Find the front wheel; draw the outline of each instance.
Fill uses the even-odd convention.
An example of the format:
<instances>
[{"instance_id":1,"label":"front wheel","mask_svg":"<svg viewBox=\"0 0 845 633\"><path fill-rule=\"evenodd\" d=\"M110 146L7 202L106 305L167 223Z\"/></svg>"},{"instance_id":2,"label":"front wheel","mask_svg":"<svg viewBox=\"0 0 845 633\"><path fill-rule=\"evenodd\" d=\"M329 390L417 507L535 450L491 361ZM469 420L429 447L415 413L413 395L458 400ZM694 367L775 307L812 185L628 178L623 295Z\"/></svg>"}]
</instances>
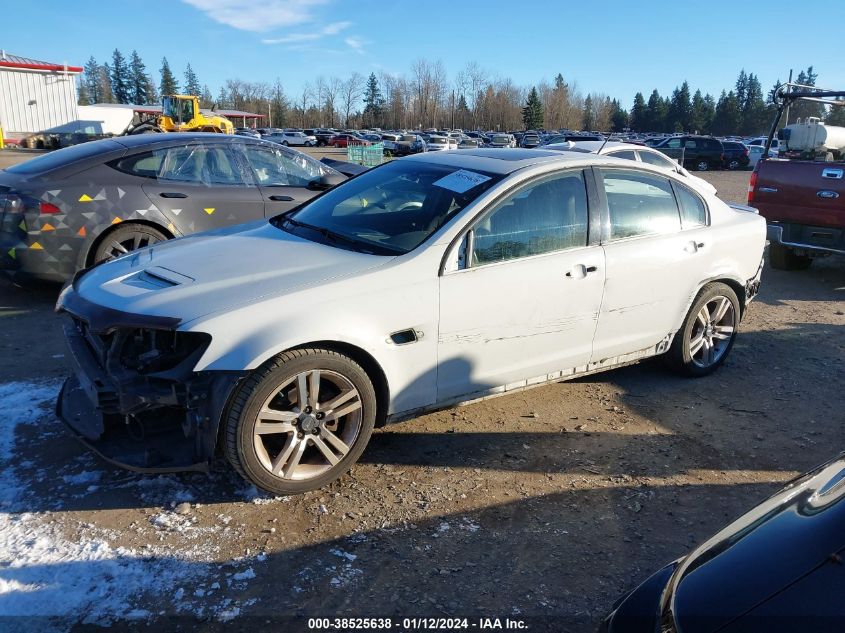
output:
<instances>
[{"instance_id":1,"label":"front wheel","mask_svg":"<svg viewBox=\"0 0 845 633\"><path fill-rule=\"evenodd\" d=\"M282 142L282 145L286 147L289 146L288 140L287 142L286 140Z\"/></svg>"},{"instance_id":2,"label":"front wheel","mask_svg":"<svg viewBox=\"0 0 845 633\"><path fill-rule=\"evenodd\" d=\"M225 416L225 452L229 461L244 478L266 491L280 495L297 494L321 488L343 475L357 460L365 449L374 427L376 412L376 397L372 383L366 373L355 361L334 351L322 349L296 349L282 354L255 372L240 388Z\"/></svg>"},{"instance_id":3,"label":"front wheel","mask_svg":"<svg viewBox=\"0 0 845 633\"><path fill-rule=\"evenodd\" d=\"M731 159L728 164L728 169L731 170L736 170L740 168L741 164L739 160L735 159Z\"/></svg>"},{"instance_id":4,"label":"front wheel","mask_svg":"<svg viewBox=\"0 0 845 633\"><path fill-rule=\"evenodd\" d=\"M709 161L702 159L701 159L696 162L696 170L699 171L705 171L709 170L710 166L710 165Z\"/></svg>"},{"instance_id":5,"label":"front wheel","mask_svg":"<svg viewBox=\"0 0 845 633\"><path fill-rule=\"evenodd\" d=\"M723 283L713 283L704 287L691 307L681 328L677 333L665 358L668 365L677 372L689 376L698 377L708 375L717 369L726 359L734 343L739 323L740 313L739 301L733 289Z\"/></svg>"}]
</instances>

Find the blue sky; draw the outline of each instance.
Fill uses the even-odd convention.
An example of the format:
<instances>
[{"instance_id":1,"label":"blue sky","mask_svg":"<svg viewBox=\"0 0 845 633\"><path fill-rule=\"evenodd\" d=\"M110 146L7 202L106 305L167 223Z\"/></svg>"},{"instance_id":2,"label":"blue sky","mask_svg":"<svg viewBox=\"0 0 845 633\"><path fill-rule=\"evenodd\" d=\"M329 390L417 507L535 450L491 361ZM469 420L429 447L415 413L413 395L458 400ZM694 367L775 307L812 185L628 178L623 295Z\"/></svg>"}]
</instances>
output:
<instances>
[{"instance_id":1,"label":"blue sky","mask_svg":"<svg viewBox=\"0 0 845 633\"><path fill-rule=\"evenodd\" d=\"M629 107L637 90L647 95L654 87L665 95L686 78L692 87L717 95L722 88L731 86L741 68L757 74L766 92L778 77L785 81L789 70L815 65L821 86L845 90L845 72L838 33L845 22L845 1L834 0L818 10L778 0L692 1L625 0L579 1L563 0L248 0L146 0L140 2L89 0L0 0L0 15L4 16L0 47L14 54L80 66L92 55L101 63L108 60L115 46L127 55L135 48L157 80L161 58L165 55L180 78L188 61L214 94L226 78L272 82L278 76L290 97L319 75L344 77L355 70L367 76L371 71L409 74L414 59L443 60L451 79L468 62L475 61L492 76L509 76L518 84L527 86L560 73L584 92L604 92ZM818 35L827 29L831 36L827 41Z\"/></svg>"}]
</instances>

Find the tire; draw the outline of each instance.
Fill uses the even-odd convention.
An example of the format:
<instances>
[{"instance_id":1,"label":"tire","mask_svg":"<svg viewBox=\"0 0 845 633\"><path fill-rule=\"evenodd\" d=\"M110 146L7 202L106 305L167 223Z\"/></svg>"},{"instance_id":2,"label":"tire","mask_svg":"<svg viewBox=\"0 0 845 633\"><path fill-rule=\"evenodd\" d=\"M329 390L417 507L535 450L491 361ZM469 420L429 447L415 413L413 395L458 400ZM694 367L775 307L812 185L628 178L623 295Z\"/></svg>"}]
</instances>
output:
<instances>
[{"instance_id":1,"label":"tire","mask_svg":"<svg viewBox=\"0 0 845 633\"><path fill-rule=\"evenodd\" d=\"M150 134L157 133L163 133L162 129L156 126L150 125L141 125L131 130L130 135Z\"/></svg>"},{"instance_id":2,"label":"tire","mask_svg":"<svg viewBox=\"0 0 845 633\"><path fill-rule=\"evenodd\" d=\"M772 241L769 246L769 263L773 269L790 271L807 269L813 262L811 257L796 254L792 249Z\"/></svg>"},{"instance_id":3,"label":"tire","mask_svg":"<svg viewBox=\"0 0 845 633\"><path fill-rule=\"evenodd\" d=\"M727 358L734 344L739 324L740 314L740 306L739 301L733 289L722 283L710 283L702 289L693 303L680 330L676 333L671 346L664 359L670 368L680 374L693 377L705 376L715 371Z\"/></svg>"},{"instance_id":4,"label":"tire","mask_svg":"<svg viewBox=\"0 0 845 633\"><path fill-rule=\"evenodd\" d=\"M730 159L727 166L729 170L736 170L740 168L741 164L739 160L735 159Z\"/></svg>"},{"instance_id":5,"label":"tire","mask_svg":"<svg viewBox=\"0 0 845 633\"><path fill-rule=\"evenodd\" d=\"M166 241L168 237L160 231L147 225L132 223L125 223L106 233L99 239L93 255L93 263L110 260L135 250L160 242Z\"/></svg>"},{"instance_id":6,"label":"tire","mask_svg":"<svg viewBox=\"0 0 845 633\"><path fill-rule=\"evenodd\" d=\"M224 417L224 451L228 460L242 477L262 489L277 495L299 494L324 487L346 473L362 454L371 436L375 422L377 401L372 383L365 371L352 359L331 350L304 348L282 353L254 372L238 390ZM342 397L347 398L333 407L343 414L338 419L320 418L327 406ZM299 384L304 386L307 403L314 407L299 408ZM311 399L312 377L318 372L317 400ZM260 418L260 412L274 416ZM262 433L255 432L260 425Z\"/></svg>"},{"instance_id":7,"label":"tire","mask_svg":"<svg viewBox=\"0 0 845 633\"><path fill-rule=\"evenodd\" d=\"M286 140L282 142L282 145L286 147L290 146L289 145L288 140L287 142Z\"/></svg>"},{"instance_id":8,"label":"tire","mask_svg":"<svg viewBox=\"0 0 845 633\"><path fill-rule=\"evenodd\" d=\"M708 160L704 159L700 159L695 162L695 166L697 171L708 171L710 168L710 164Z\"/></svg>"}]
</instances>

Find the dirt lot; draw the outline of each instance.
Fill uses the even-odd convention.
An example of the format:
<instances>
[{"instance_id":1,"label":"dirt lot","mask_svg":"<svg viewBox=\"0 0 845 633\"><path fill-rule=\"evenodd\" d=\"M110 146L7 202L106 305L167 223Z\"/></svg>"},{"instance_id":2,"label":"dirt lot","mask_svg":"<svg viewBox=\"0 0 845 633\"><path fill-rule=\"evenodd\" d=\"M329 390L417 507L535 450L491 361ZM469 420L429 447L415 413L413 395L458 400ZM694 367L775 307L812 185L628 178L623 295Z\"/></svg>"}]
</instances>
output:
<instances>
[{"instance_id":1,"label":"dirt lot","mask_svg":"<svg viewBox=\"0 0 845 633\"><path fill-rule=\"evenodd\" d=\"M766 270L761 293L750 309L731 357L717 374L700 380L681 380L651 362L572 382L564 382L424 417L376 432L359 466L329 489L293 498L269 498L248 487L222 463L211 475L143 476L114 469L89 456L56 421L50 408L67 369L59 321L51 312L58 288L50 286L17 287L0 280L0 462L0 615L42 614L51 620L8 619L14 626L59 630L113 622L123 627L219 629L227 621L277 624L276 630L305 630L306 621L280 623L279 616L477 616L526 618L532 630L591 631L619 594L698 543L798 473L843 449L842 415L845 386L845 261L830 258L796 274ZM748 173L706 173L725 199L744 201Z\"/></svg>"}]
</instances>

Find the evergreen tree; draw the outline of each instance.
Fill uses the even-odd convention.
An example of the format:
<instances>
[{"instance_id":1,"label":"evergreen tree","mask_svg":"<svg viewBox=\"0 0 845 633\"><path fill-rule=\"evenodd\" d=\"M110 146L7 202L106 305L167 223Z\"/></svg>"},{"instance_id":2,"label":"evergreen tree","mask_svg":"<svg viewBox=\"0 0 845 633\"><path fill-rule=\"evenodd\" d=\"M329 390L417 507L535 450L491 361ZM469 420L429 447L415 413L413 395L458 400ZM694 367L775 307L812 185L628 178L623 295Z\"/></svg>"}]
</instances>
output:
<instances>
[{"instance_id":1,"label":"evergreen tree","mask_svg":"<svg viewBox=\"0 0 845 633\"><path fill-rule=\"evenodd\" d=\"M693 96L691 104L692 110L689 130L696 133L701 134L709 133L715 112L715 105L712 98L709 94L704 98L698 89Z\"/></svg>"},{"instance_id":2,"label":"evergreen tree","mask_svg":"<svg viewBox=\"0 0 845 633\"><path fill-rule=\"evenodd\" d=\"M78 89L78 105L84 106L91 105L91 101L89 96L85 82L83 80L79 82Z\"/></svg>"},{"instance_id":3,"label":"evergreen tree","mask_svg":"<svg viewBox=\"0 0 845 633\"><path fill-rule=\"evenodd\" d=\"M189 63L186 68L184 76L185 78L184 89L186 94L198 96L200 95L202 89L197 76Z\"/></svg>"},{"instance_id":4,"label":"evergreen tree","mask_svg":"<svg viewBox=\"0 0 845 633\"><path fill-rule=\"evenodd\" d=\"M162 59L162 65L160 69L160 77L159 90L161 95L178 94L179 90L179 87L173 74L166 57Z\"/></svg>"},{"instance_id":5,"label":"evergreen tree","mask_svg":"<svg viewBox=\"0 0 845 633\"><path fill-rule=\"evenodd\" d=\"M717 103L712 128L713 133L719 135L731 135L737 133L741 124L741 108L735 92L732 90L726 94L723 90Z\"/></svg>"},{"instance_id":6,"label":"evergreen tree","mask_svg":"<svg viewBox=\"0 0 845 633\"><path fill-rule=\"evenodd\" d=\"M223 86L221 87L218 94L217 101L216 105L217 109L228 109L230 106L230 102L228 94Z\"/></svg>"},{"instance_id":7,"label":"evergreen tree","mask_svg":"<svg viewBox=\"0 0 845 633\"><path fill-rule=\"evenodd\" d=\"M203 85L202 90L199 95L200 101L200 107L203 108L208 109L214 106L214 99L208 85Z\"/></svg>"},{"instance_id":8,"label":"evergreen tree","mask_svg":"<svg viewBox=\"0 0 845 633\"><path fill-rule=\"evenodd\" d=\"M684 81L681 87L674 90L670 103L669 108L666 125L674 132L683 132L691 129L692 115L692 107L690 99L690 92L688 82Z\"/></svg>"},{"instance_id":9,"label":"evergreen tree","mask_svg":"<svg viewBox=\"0 0 845 633\"><path fill-rule=\"evenodd\" d=\"M647 103L646 109L645 126L647 132L661 132L666 130L666 124L667 112L668 108L665 100L659 96L659 92L655 89L651 94Z\"/></svg>"},{"instance_id":10,"label":"evergreen tree","mask_svg":"<svg viewBox=\"0 0 845 633\"><path fill-rule=\"evenodd\" d=\"M748 83L748 77L743 69L739 73L735 86L735 91L736 99L741 108L745 105L747 99Z\"/></svg>"},{"instance_id":11,"label":"evergreen tree","mask_svg":"<svg viewBox=\"0 0 845 633\"><path fill-rule=\"evenodd\" d=\"M747 77L747 82L745 96L745 102L740 102L742 110L740 133L744 135L753 135L762 134L768 127L769 112L767 111L763 96L761 84L756 76L751 72Z\"/></svg>"},{"instance_id":12,"label":"evergreen tree","mask_svg":"<svg viewBox=\"0 0 845 633\"><path fill-rule=\"evenodd\" d=\"M272 124L281 127L286 126L289 114L289 102L285 94L281 83L278 77L277 77L270 93L270 113Z\"/></svg>"},{"instance_id":13,"label":"evergreen tree","mask_svg":"<svg viewBox=\"0 0 845 633\"><path fill-rule=\"evenodd\" d=\"M111 68L107 63L99 66L99 82L101 98L100 103L115 103L115 98L112 90L111 77Z\"/></svg>"},{"instance_id":14,"label":"evergreen tree","mask_svg":"<svg viewBox=\"0 0 845 633\"><path fill-rule=\"evenodd\" d=\"M526 103L522 110L522 117L524 126L526 130L543 128L543 107L535 86L531 88Z\"/></svg>"},{"instance_id":15,"label":"evergreen tree","mask_svg":"<svg viewBox=\"0 0 845 633\"><path fill-rule=\"evenodd\" d=\"M799 100L794 102L790 107L789 122L793 123L800 119L805 120L809 117L824 117L825 105L808 101L803 101ZM807 86L815 86L818 74L813 71L813 66L809 66L806 71L802 70L797 76L796 83ZM806 91L808 88L795 88L796 91L801 90Z\"/></svg>"},{"instance_id":16,"label":"evergreen tree","mask_svg":"<svg viewBox=\"0 0 845 633\"><path fill-rule=\"evenodd\" d=\"M131 89L131 74L130 69L124 57L117 48L112 53L112 63L110 69L111 87L114 99L118 103L126 104L130 102L132 98Z\"/></svg>"},{"instance_id":17,"label":"evergreen tree","mask_svg":"<svg viewBox=\"0 0 845 633\"><path fill-rule=\"evenodd\" d=\"M131 102L137 105L141 105L149 103L148 85L148 78L145 65L138 54L136 50L133 50L130 59L129 68L130 66L130 98Z\"/></svg>"},{"instance_id":18,"label":"evergreen tree","mask_svg":"<svg viewBox=\"0 0 845 633\"><path fill-rule=\"evenodd\" d=\"M845 127L845 99L836 99L843 104L841 105L829 107L827 116L825 118L825 123L828 125L840 126Z\"/></svg>"},{"instance_id":19,"label":"evergreen tree","mask_svg":"<svg viewBox=\"0 0 845 633\"><path fill-rule=\"evenodd\" d=\"M153 105L160 104L161 100L155 83L153 80L152 76L148 74L145 77L146 89L146 93L147 99L146 104Z\"/></svg>"},{"instance_id":20,"label":"evergreen tree","mask_svg":"<svg viewBox=\"0 0 845 633\"><path fill-rule=\"evenodd\" d=\"M99 103L104 102L103 92L101 82L101 67L92 55L84 66L80 91L84 87L86 93L90 103Z\"/></svg>"},{"instance_id":21,"label":"evergreen tree","mask_svg":"<svg viewBox=\"0 0 845 633\"><path fill-rule=\"evenodd\" d=\"M637 92L635 96L634 103L631 110L629 120L630 129L636 132L642 132L647 131L646 122L647 113L646 112L646 105L643 94L641 92Z\"/></svg>"},{"instance_id":22,"label":"evergreen tree","mask_svg":"<svg viewBox=\"0 0 845 633\"><path fill-rule=\"evenodd\" d=\"M383 116L384 100L379 87L377 79L373 72L368 79L364 95L363 101L365 105L363 113L363 117L364 125L370 127L376 126L380 123Z\"/></svg>"},{"instance_id":23,"label":"evergreen tree","mask_svg":"<svg viewBox=\"0 0 845 633\"><path fill-rule=\"evenodd\" d=\"M629 125L629 113L623 108L618 100L613 99L611 103L611 121L612 131L621 132L625 130Z\"/></svg>"}]
</instances>

